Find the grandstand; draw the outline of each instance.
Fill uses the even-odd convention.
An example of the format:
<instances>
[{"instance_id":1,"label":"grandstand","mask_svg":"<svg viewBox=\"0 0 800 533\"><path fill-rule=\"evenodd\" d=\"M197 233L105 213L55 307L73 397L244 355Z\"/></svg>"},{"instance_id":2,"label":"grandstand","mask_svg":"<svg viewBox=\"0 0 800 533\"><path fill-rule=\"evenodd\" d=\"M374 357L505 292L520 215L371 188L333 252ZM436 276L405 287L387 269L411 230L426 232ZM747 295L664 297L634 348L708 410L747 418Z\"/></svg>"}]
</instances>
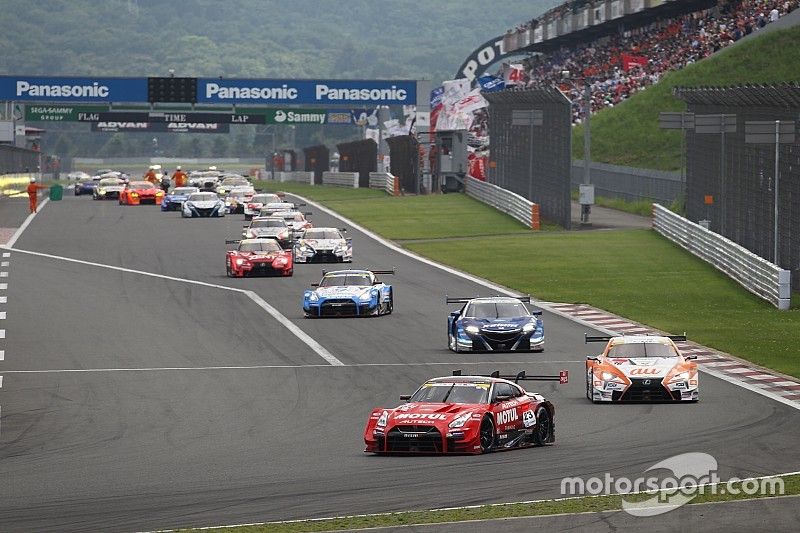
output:
<instances>
[{"instance_id":1,"label":"grandstand","mask_svg":"<svg viewBox=\"0 0 800 533\"><path fill-rule=\"evenodd\" d=\"M525 77L522 87L559 86L573 103L573 123L580 123L584 118L583 81L589 81L591 88L591 112L619 104L636 92L659 81L664 74L700 60L758 31L797 8L799 0L705 0L673 1L655 0L607 1L572 0L549 11L540 17L507 32L503 40L505 49L535 54L523 61Z\"/></svg>"}]
</instances>

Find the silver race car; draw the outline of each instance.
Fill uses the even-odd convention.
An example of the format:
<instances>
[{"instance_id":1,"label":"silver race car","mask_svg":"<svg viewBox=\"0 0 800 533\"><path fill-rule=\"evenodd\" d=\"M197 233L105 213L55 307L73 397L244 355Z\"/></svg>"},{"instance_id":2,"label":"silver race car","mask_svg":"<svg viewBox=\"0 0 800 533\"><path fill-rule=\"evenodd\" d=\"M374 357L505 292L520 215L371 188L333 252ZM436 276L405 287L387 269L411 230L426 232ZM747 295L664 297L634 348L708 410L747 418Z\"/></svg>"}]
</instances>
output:
<instances>
[{"instance_id":1,"label":"silver race car","mask_svg":"<svg viewBox=\"0 0 800 533\"><path fill-rule=\"evenodd\" d=\"M327 227L325 228L311 228L305 230L295 245L295 261L299 263L324 262L352 262L352 239L344 237L345 229Z\"/></svg>"}]
</instances>

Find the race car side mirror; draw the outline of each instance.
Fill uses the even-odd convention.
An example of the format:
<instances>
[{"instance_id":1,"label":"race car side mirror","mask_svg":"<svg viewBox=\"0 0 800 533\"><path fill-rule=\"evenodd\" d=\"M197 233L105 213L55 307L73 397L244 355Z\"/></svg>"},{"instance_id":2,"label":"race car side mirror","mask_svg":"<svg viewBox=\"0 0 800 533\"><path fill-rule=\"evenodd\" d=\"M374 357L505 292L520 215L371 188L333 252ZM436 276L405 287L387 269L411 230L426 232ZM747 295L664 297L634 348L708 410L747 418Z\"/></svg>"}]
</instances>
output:
<instances>
[{"instance_id":1,"label":"race car side mirror","mask_svg":"<svg viewBox=\"0 0 800 533\"><path fill-rule=\"evenodd\" d=\"M688 360L696 360L697 358L697 356L695 355L688 355L683 357L685 358L683 359Z\"/></svg>"},{"instance_id":2,"label":"race car side mirror","mask_svg":"<svg viewBox=\"0 0 800 533\"><path fill-rule=\"evenodd\" d=\"M400 395L400 400L405 401L409 401L411 397L411 395Z\"/></svg>"},{"instance_id":3,"label":"race car side mirror","mask_svg":"<svg viewBox=\"0 0 800 533\"><path fill-rule=\"evenodd\" d=\"M313 287L319 287L319 283L311 283L310 286Z\"/></svg>"},{"instance_id":4,"label":"race car side mirror","mask_svg":"<svg viewBox=\"0 0 800 533\"><path fill-rule=\"evenodd\" d=\"M594 361L599 361L599 358L596 356L587 356L587 360Z\"/></svg>"}]
</instances>

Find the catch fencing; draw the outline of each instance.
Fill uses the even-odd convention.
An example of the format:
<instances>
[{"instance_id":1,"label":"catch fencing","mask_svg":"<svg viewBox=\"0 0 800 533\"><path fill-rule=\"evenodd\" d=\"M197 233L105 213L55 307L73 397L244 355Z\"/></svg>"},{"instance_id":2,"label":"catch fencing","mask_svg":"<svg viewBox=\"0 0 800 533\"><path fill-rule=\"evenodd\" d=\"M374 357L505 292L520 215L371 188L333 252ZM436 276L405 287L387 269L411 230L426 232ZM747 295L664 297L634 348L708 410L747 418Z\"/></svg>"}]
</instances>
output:
<instances>
[{"instance_id":1,"label":"catch fencing","mask_svg":"<svg viewBox=\"0 0 800 533\"><path fill-rule=\"evenodd\" d=\"M399 187L399 180L389 172L375 172L369 174L369 187L373 189L380 189L385 190L386 193L392 196L397 196L400 194Z\"/></svg>"},{"instance_id":2,"label":"catch fencing","mask_svg":"<svg viewBox=\"0 0 800 533\"><path fill-rule=\"evenodd\" d=\"M275 172L275 180L281 182L296 182L314 185L314 172L306 171L293 171L289 172Z\"/></svg>"},{"instance_id":3,"label":"catch fencing","mask_svg":"<svg viewBox=\"0 0 800 533\"><path fill-rule=\"evenodd\" d=\"M680 172L671 172L614 165L592 162L590 166L591 170L591 182L594 186L596 196L611 198L619 198L628 201L648 200L664 204L669 204L681 197L683 192L683 184ZM582 160L573 160L572 165L571 187L576 190L583 181L584 166Z\"/></svg>"},{"instance_id":4,"label":"catch fencing","mask_svg":"<svg viewBox=\"0 0 800 533\"><path fill-rule=\"evenodd\" d=\"M569 229L571 225L570 177L571 173L571 105L569 99L556 88L547 87L519 91L510 90L488 93L482 93L489 103L489 131L491 139L491 153L488 171L487 182L513 192L540 206L541 216ZM521 124L517 118L520 111L537 113L541 121Z\"/></svg>"},{"instance_id":5,"label":"catch fencing","mask_svg":"<svg viewBox=\"0 0 800 533\"><path fill-rule=\"evenodd\" d=\"M466 194L503 212L513 217L532 229L540 230L540 213L538 205L517 194L492 184L484 182L470 176L466 176L464 184Z\"/></svg>"},{"instance_id":6,"label":"catch fencing","mask_svg":"<svg viewBox=\"0 0 800 533\"><path fill-rule=\"evenodd\" d=\"M684 218L657 204L653 204L653 227L658 232L726 274L751 292L770 302L781 310L790 308L791 288L790 270L782 269L726 238Z\"/></svg>"},{"instance_id":7,"label":"catch fencing","mask_svg":"<svg viewBox=\"0 0 800 533\"><path fill-rule=\"evenodd\" d=\"M675 95L687 103L688 112L694 113L695 127L686 132L687 155L686 201L687 217L693 221L708 220L710 229L783 268L791 270L792 284L800 286L800 143L779 144L779 178L776 192L775 147L773 142L762 144L746 143L745 132L747 122L800 121L800 83L767 86L675 88ZM703 133L697 131L701 118L707 120L709 115L733 115L725 133ZM777 237L778 252L775 258L775 197L778 201Z\"/></svg>"},{"instance_id":8,"label":"catch fencing","mask_svg":"<svg viewBox=\"0 0 800 533\"><path fill-rule=\"evenodd\" d=\"M329 185L355 188L359 188L359 173L355 172L323 172L322 183L325 185ZM368 187L369 183L366 184Z\"/></svg>"}]
</instances>

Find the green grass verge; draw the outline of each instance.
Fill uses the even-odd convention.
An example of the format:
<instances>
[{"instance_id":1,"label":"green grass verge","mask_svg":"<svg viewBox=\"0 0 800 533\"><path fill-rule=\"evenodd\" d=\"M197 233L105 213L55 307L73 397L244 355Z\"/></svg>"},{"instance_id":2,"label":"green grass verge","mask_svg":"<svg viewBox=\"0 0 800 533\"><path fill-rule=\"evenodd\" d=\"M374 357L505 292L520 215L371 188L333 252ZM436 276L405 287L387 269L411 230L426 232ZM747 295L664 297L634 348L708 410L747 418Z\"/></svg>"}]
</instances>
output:
<instances>
[{"instance_id":1,"label":"green grass verge","mask_svg":"<svg viewBox=\"0 0 800 533\"><path fill-rule=\"evenodd\" d=\"M258 182L266 190L290 192L320 202L358 223L364 225L390 239L399 240L455 238L507 234L528 234L532 231L515 219L463 194L432 195L392 197L380 190L356 189L288 183ZM555 226L545 225L549 229Z\"/></svg>"},{"instance_id":2,"label":"green grass verge","mask_svg":"<svg viewBox=\"0 0 800 533\"><path fill-rule=\"evenodd\" d=\"M622 510L622 497L617 495L607 496L581 497L526 503L489 505L465 509L457 509L438 511L419 511L336 518L311 521L287 522L274 522L261 525L226 528L226 530L238 533L297 533L401 526L521 517L543 516L570 513ZM695 497L688 505L770 497L768 495L760 495L732 494L727 490L714 495L708 487ZM783 476L783 495L800 495L800 475ZM639 501L651 498L654 493L626 497L628 501ZM738 492L742 492L742 483L734 483L730 485Z\"/></svg>"},{"instance_id":3,"label":"green grass verge","mask_svg":"<svg viewBox=\"0 0 800 533\"><path fill-rule=\"evenodd\" d=\"M595 205L609 208L641 216L650 217L652 213L652 206L653 200L648 199L633 201L629 201L619 198L610 198L599 196L595 196ZM572 190L571 193L572 200L577 201L579 198L579 190Z\"/></svg>"},{"instance_id":4,"label":"green grass verge","mask_svg":"<svg viewBox=\"0 0 800 533\"><path fill-rule=\"evenodd\" d=\"M797 66L800 62L800 26L792 28L770 32L726 49L711 57L664 76L658 84L636 94L632 98L613 108L607 108L592 116L592 159L598 162L652 169L675 170L680 169L680 133L673 130L660 130L658 126L658 113L664 111L685 111L685 103L671 95L675 86L724 86L748 84L765 84L797 81L800 77ZM573 129L573 157L580 159L583 155L583 128L578 126Z\"/></svg>"}]
</instances>

